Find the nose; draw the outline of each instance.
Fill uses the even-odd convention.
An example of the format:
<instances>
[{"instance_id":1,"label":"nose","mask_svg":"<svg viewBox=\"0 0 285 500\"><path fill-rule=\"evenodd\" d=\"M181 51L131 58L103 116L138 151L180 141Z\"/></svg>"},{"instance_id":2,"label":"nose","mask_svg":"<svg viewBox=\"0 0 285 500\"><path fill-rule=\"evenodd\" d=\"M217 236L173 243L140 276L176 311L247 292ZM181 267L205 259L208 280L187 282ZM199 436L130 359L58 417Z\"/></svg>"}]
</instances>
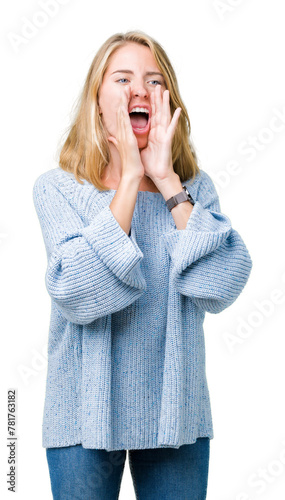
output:
<instances>
[{"instance_id":1,"label":"nose","mask_svg":"<svg viewBox=\"0 0 285 500\"><path fill-rule=\"evenodd\" d=\"M148 96L148 92L144 85L141 83L134 83L133 87L132 88L132 93L134 97L147 98Z\"/></svg>"}]
</instances>

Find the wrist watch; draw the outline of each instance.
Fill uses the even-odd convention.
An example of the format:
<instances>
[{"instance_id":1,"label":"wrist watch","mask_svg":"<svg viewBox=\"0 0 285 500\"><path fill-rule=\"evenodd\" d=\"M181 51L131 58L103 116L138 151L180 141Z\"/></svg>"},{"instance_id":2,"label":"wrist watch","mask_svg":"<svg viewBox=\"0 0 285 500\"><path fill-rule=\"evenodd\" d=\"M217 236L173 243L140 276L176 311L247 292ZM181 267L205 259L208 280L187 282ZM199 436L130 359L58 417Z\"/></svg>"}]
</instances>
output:
<instances>
[{"instance_id":1,"label":"wrist watch","mask_svg":"<svg viewBox=\"0 0 285 500\"><path fill-rule=\"evenodd\" d=\"M194 207L195 202L189 192L186 186L183 186L183 190L166 201L166 205L167 205L169 211L170 211L177 205L182 202L186 201L190 201L190 202Z\"/></svg>"}]
</instances>

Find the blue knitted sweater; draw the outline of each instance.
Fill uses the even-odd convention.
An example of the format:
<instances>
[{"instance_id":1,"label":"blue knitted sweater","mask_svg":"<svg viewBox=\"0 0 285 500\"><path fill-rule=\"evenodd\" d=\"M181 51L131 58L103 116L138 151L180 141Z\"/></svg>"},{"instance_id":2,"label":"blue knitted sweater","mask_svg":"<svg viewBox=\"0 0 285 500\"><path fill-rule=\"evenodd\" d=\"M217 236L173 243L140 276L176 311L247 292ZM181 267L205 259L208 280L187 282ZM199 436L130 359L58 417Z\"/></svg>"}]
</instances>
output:
<instances>
[{"instance_id":1,"label":"blue knitted sweater","mask_svg":"<svg viewBox=\"0 0 285 500\"><path fill-rule=\"evenodd\" d=\"M184 230L178 230L161 193L139 191L132 220L130 235L126 234L114 217L109 207L116 190L101 191L85 180L82 186L74 176L58 167L41 174L34 183L33 197L47 252L46 287L51 299L51 313L48 344L48 363L43 421L43 447L63 447L81 443L83 447L110 450L167 447L179 448L182 444L193 443L199 437L213 438L213 427L205 365L205 346L203 324L205 313L219 313L232 304L242 291L250 275L252 264L251 258L239 233L231 227L230 219L221 213L218 196L210 176L203 169L195 178L184 183L196 202Z\"/></svg>"}]
</instances>

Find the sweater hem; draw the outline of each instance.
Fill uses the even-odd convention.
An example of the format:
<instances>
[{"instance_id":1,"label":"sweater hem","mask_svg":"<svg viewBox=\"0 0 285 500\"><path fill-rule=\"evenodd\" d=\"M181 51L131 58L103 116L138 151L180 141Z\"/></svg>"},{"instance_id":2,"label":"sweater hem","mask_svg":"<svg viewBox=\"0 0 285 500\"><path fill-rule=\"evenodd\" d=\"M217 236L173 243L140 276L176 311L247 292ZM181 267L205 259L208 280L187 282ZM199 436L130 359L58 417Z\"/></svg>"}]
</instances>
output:
<instances>
[{"instance_id":1,"label":"sweater hem","mask_svg":"<svg viewBox=\"0 0 285 500\"><path fill-rule=\"evenodd\" d=\"M171 445L151 445L148 443L142 444L135 447L126 445L124 447L120 447L117 445L112 446L111 448L107 448L95 442L91 443L87 443L86 441L80 439L76 440L70 440L54 442L44 441L42 447L46 449L49 448L57 448L73 446L81 444L84 449L103 449L109 452L111 451L128 450L148 449L167 448L171 448L178 449L182 446L188 444L194 444L198 438L202 438L206 437L212 440L214 436L213 430L208 432L201 432L196 435L189 438L182 439L180 443L175 446L170 444Z\"/></svg>"}]
</instances>

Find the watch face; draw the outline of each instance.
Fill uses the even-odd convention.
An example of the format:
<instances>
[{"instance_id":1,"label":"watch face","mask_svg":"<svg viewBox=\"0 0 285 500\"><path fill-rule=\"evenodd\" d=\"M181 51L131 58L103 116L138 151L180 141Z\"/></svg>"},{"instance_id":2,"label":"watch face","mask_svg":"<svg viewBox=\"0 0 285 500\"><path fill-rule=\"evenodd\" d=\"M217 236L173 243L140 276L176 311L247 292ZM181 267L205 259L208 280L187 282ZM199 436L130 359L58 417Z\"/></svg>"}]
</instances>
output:
<instances>
[{"instance_id":1,"label":"watch face","mask_svg":"<svg viewBox=\"0 0 285 500\"><path fill-rule=\"evenodd\" d=\"M185 191L187 195L188 196L191 203L194 204L194 201L188 190L186 186L183 186L183 188Z\"/></svg>"}]
</instances>

